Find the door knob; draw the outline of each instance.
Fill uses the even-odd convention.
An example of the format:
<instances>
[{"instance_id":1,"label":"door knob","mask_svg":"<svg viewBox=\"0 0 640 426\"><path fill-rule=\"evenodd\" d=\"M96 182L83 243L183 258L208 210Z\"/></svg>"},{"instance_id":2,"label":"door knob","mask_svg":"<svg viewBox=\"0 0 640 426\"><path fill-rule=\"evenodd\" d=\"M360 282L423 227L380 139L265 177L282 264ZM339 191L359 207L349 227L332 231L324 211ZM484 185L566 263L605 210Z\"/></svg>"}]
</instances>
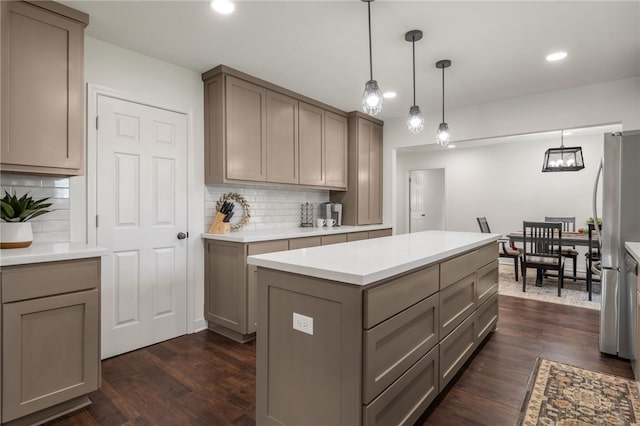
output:
<instances>
[{"instance_id":1,"label":"door knob","mask_svg":"<svg viewBox=\"0 0 640 426\"><path fill-rule=\"evenodd\" d=\"M187 235L185 233L181 232L180 231L177 235L177 238L180 240L187 238Z\"/></svg>"}]
</instances>

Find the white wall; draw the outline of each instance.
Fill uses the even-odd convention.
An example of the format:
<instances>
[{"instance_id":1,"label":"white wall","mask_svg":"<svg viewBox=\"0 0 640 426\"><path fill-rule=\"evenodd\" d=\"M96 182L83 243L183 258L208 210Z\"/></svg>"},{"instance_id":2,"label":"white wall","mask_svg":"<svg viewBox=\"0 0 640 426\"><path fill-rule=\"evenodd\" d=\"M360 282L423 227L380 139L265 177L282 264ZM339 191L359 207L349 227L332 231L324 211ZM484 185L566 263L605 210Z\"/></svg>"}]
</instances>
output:
<instances>
[{"instance_id":1,"label":"white wall","mask_svg":"<svg viewBox=\"0 0 640 426\"><path fill-rule=\"evenodd\" d=\"M640 129L640 77L638 78L615 81L529 96L446 111L446 119L452 131L454 141L469 140L554 130L583 127L601 124L622 123L624 130ZM434 143L435 131L440 120L440 110L426 115L426 128L420 135L411 135L406 128L405 119L389 120L385 122L384 131L383 164L384 223L398 226L396 206L401 205L398 194L403 194L397 187L397 148Z\"/></svg>"},{"instance_id":2,"label":"white wall","mask_svg":"<svg viewBox=\"0 0 640 426\"><path fill-rule=\"evenodd\" d=\"M592 135L571 138L571 146L582 146L586 168L578 172L542 173L541 169L545 151L550 147L557 147L560 141L532 140L468 148L425 151L400 151L397 156L398 206L398 225L396 233L408 232L408 182L406 178L411 170L422 168L445 168L446 230L479 232L476 217L487 216L492 232L505 234L522 228L522 220L544 220L544 216L575 216L577 229L592 215L592 193L597 161L603 156L603 141L601 136Z\"/></svg>"},{"instance_id":3,"label":"white wall","mask_svg":"<svg viewBox=\"0 0 640 426\"><path fill-rule=\"evenodd\" d=\"M204 137L203 110L203 87L200 74L194 71L151 58L90 37L86 36L84 53L85 65L85 81L90 84L103 86L128 99L189 114L188 154L188 230L191 236L188 247L188 298L190 317L188 321L188 331L195 331L207 327L203 317L204 309L204 282L203 245L199 235L204 230L204 178L203 141ZM71 178L70 188L71 192L71 241L87 241L88 234L95 233L95 227L91 220L88 227L86 218L87 212L86 177ZM87 123L94 123L93 118L89 117Z\"/></svg>"}]
</instances>

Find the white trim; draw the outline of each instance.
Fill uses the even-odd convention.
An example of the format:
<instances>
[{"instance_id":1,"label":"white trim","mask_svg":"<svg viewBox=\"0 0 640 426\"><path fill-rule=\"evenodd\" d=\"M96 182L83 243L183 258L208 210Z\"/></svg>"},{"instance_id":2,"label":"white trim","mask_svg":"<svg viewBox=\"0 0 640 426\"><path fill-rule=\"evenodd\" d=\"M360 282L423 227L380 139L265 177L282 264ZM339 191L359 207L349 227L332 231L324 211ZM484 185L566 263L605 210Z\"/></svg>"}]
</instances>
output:
<instances>
[{"instance_id":1,"label":"white trim","mask_svg":"<svg viewBox=\"0 0 640 426\"><path fill-rule=\"evenodd\" d=\"M97 114L98 96L106 96L155 108L162 109L185 115L187 119L188 130L187 135L186 152L187 220L186 229L190 229L192 209L188 191L193 180L189 173L191 161L198 158L193 148L194 134L194 111L185 112L177 109L137 99L110 88L90 83L87 83L87 106L86 123L87 135L85 172L86 176L86 241L90 244L97 244L97 230L95 219L97 212L97 130L95 124ZM197 281L194 276L196 266L194 256L192 256L193 244L200 243L199 234L191 231L187 246L186 261L186 298L187 308L186 312L187 334L206 329L206 323L203 318L195 319L195 285ZM73 192L80 192L76 188Z\"/></svg>"}]
</instances>

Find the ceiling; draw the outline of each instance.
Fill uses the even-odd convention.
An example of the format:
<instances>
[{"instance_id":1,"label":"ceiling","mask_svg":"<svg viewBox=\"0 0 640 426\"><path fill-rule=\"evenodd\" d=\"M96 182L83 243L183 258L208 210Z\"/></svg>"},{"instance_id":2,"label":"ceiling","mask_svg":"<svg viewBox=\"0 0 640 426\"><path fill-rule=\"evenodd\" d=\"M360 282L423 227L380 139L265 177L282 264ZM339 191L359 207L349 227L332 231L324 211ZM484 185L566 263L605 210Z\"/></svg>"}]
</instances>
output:
<instances>
[{"instance_id":1,"label":"ceiling","mask_svg":"<svg viewBox=\"0 0 640 426\"><path fill-rule=\"evenodd\" d=\"M452 59L452 67L446 70L446 109L454 108L607 81L640 76L640 2L634 1L509 1L415 1L379 0L372 3L373 72L383 91L396 90L398 98L386 101L379 118L388 119L406 116L412 103L411 44L404 40L404 32L419 28L425 35L416 45L416 103L425 111L441 111L441 71L433 66L438 59ZM91 36L199 72L224 64L347 111L359 109L364 83L368 80L367 7L362 1L237 1L233 15L220 15L212 11L206 1L92 1L61 1L92 16L86 33ZM554 63L545 61L545 55L558 50L568 51L567 59Z\"/></svg>"}]
</instances>

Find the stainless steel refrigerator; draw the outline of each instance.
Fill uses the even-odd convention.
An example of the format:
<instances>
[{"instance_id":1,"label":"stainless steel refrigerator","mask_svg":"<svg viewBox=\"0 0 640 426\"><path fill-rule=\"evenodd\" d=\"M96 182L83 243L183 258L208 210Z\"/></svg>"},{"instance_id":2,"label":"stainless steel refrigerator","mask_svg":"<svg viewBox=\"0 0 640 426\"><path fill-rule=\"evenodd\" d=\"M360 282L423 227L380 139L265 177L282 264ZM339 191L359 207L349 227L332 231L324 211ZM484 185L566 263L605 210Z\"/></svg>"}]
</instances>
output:
<instances>
[{"instance_id":1,"label":"stainless steel refrigerator","mask_svg":"<svg viewBox=\"0 0 640 426\"><path fill-rule=\"evenodd\" d=\"M604 136L604 156L600 163L594 187L593 198L594 219L598 217L596 206L596 196L601 175L602 191L602 227L599 237L601 244L602 265L601 288L600 337L600 351L606 353L629 359L635 359L635 333L636 283L628 283L624 271L625 241L640 241L640 130L608 134Z\"/></svg>"}]
</instances>

